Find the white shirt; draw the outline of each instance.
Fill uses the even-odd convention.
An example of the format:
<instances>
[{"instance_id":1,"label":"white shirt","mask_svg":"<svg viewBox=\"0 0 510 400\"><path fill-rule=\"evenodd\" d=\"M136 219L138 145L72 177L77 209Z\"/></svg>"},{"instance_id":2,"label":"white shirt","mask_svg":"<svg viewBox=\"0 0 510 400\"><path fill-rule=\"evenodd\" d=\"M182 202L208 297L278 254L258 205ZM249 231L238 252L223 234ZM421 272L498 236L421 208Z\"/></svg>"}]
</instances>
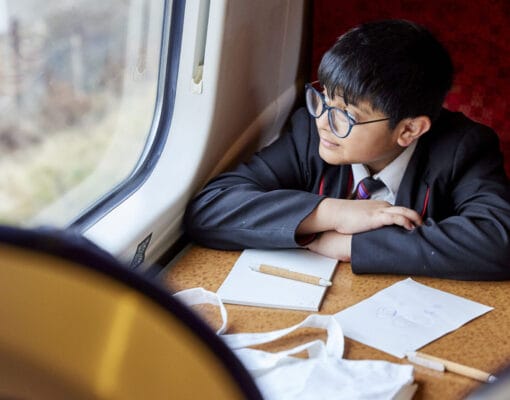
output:
<instances>
[{"instance_id":1,"label":"white shirt","mask_svg":"<svg viewBox=\"0 0 510 400\"><path fill-rule=\"evenodd\" d=\"M417 144L417 140L410 145L396 158L378 173L373 175L373 178L381 180L385 185L385 187L374 192L370 198L376 200L383 200L388 202L393 205L395 204L396 195L407 166L413 154ZM352 192L354 193L360 181L370 175L368 168L362 164L352 164L353 180L353 188Z\"/></svg>"}]
</instances>

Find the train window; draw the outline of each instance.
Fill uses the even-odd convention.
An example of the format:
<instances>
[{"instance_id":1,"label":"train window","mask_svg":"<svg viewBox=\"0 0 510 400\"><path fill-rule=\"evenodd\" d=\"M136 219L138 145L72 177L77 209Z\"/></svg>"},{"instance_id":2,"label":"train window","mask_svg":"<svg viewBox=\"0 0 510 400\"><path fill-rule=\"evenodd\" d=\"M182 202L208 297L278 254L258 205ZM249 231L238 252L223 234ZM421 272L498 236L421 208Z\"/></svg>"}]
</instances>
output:
<instances>
[{"instance_id":1,"label":"train window","mask_svg":"<svg viewBox=\"0 0 510 400\"><path fill-rule=\"evenodd\" d=\"M0 223L29 226L44 224L65 227L96 203L128 180L142 163L154 138L160 71L160 63L166 2L146 0L56 0L42 3L36 0L0 0L0 170Z\"/></svg>"},{"instance_id":2,"label":"train window","mask_svg":"<svg viewBox=\"0 0 510 400\"><path fill-rule=\"evenodd\" d=\"M305 58L304 23L307 16L305 0L238 1L230 0L212 1L208 0L184 1L174 0L172 4L168 51L162 111L158 129L167 135L150 172L131 195L92 223L86 222L80 226L83 235L132 267L140 270L153 263L164 265L185 241L180 241L182 216L188 201L207 180L253 151L271 141L277 136L304 85L301 60ZM156 143L161 140L159 133L155 138Z\"/></svg>"}]
</instances>

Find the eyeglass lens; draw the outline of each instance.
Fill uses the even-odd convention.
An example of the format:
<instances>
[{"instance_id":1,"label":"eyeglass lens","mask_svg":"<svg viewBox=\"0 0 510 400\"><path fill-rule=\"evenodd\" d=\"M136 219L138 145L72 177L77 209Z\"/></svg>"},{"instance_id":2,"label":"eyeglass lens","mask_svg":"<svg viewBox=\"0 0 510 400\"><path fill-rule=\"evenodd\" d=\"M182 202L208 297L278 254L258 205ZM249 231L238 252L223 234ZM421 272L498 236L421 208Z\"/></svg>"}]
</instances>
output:
<instances>
[{"instance_id":1,"label":"eyeglass lens","mask_svg":"<svg viewBox=\"0 0 510 400\"><path fill-rule=\"evenodd\" d=\"M306 92L306 103L308 111L314 118L320 117L327 108L328 112L328 120L333 133L338 136L345 136L349 130L349 122L345 114L341 110L334 108L329 108L325 102L322 94L316 89L310 86Z\"/></svg>"},{"instance_id":2,"label":"eyeglass lens","mask_svg":"<svg viewBox=\"0 0 510 400\"><path fill-rule=\"evenodd\" d=\"M309 112L312 116L316 118L320 116L323 112L323 101L318 91L314 88L309 88L306 92L306 104Z\"/></svg>"}]
</instances>

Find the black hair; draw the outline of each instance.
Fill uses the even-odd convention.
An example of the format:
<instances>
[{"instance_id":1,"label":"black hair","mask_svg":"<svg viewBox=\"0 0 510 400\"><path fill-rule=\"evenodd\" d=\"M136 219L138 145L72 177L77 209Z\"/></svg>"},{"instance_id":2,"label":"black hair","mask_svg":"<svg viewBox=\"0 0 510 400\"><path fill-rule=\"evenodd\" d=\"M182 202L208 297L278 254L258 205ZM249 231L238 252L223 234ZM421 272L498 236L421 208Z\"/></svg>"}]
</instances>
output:
<instances>
[{"instance_id":1,"label":"black hair","mask_svg":"<svg viewBox=\"0 0 510 400\"><path fill-rule=\"evenodd\" d=\"M347 104L357 104L363 101L368 102L374 110L380 111L390 118L390 127L394 128L398 122L405 118L426 115L434 121L439 114L446 95L452 84L453 76L453 68L450 56L445 48L426 28L405 20L384 20L362 24L342 35L323 57L318 70L319 81L327 90L331 98L341 94Z\"/></svg>"}]
</instances>

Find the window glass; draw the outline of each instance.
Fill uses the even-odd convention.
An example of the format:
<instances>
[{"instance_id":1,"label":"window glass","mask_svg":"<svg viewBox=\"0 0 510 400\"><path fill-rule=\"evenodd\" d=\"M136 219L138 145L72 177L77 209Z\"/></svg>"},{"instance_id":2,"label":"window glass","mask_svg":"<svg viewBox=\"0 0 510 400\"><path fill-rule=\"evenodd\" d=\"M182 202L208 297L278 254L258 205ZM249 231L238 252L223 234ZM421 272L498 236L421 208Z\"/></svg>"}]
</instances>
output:
<instances>
[{"instance_id":1,"label":"window glass","mask_svg":"<svg viewBox=\"0 0 510 400\"><path fill-rule=\"evenodd\" d=\"M165 1L139 0L0 0L0 223L27 225L47 224L65 226L131 175L135 170L152 139L152 124L155 114Z\"/></svg>"}]
</instances>

